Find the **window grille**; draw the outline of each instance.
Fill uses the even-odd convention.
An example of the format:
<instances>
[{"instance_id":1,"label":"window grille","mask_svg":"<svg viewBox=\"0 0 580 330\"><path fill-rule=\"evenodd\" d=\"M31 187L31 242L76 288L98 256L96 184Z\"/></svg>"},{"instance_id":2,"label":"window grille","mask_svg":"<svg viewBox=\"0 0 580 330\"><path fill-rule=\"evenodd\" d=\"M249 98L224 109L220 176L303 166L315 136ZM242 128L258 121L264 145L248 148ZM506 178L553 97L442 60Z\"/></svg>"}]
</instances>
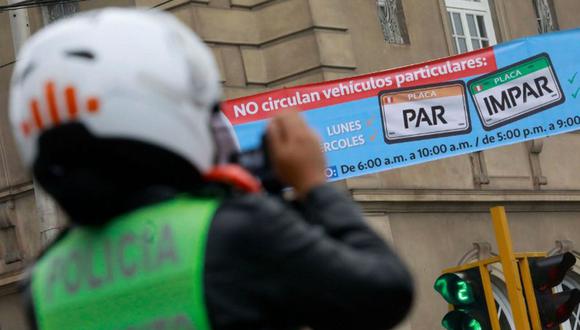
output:
<instances>
[{"instance_id":1,"label":"window grille","mask_svg":"<svg viewBox=\"0 0 580 330\"><path fill-rule=\"evenodd\" d=\"M385 40L389 43L394 44L408 44L409 40L401 0L377 0L379 20L380 24L381 24Z\"/></svg>"},{"instance_id":2,"label":"window grille","mask_svg":"<svg viewBox=\"0 0 580 330\"><path fill-rule=\"evenodd\" d=\"M79 3L75 1L71 2L63 2L65 1L54 4L48 5L44 8L46 8L46 20L48 24L62 18L68 17L73 15L79 11Z\"/></svg>"},{"instance_id":3,"label":"window grille","mask_svg":"<svg viewBox=\"0 0 580 330\"><path fill-rule=\"evenodd\" d=\"M552 5L550 0L533 0L535 10L538 23L538 33L545 33L554 31L558 30L557 24L555 18Z\"/></svg>"}]
</instances>

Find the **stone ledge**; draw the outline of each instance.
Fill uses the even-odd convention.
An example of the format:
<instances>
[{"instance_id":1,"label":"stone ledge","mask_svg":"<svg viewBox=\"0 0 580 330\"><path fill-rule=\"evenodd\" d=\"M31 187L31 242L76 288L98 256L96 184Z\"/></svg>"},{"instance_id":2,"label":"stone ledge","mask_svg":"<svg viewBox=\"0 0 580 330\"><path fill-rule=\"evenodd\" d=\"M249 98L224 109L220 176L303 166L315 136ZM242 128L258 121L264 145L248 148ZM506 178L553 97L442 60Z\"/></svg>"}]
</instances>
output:
<instances>
[{"instance_id":1,"label":"stone ledge","mask_svg":"<svg viewBox=\"0 0 580 330\"><path fill-rule=\"evenodd\" d=\"M25 278L25 271L19 271L19 272L8 274L4 274L0 276L0 297L6 295L17 292L19 287L19 283Z\"/></svg>"},{"instance_id":2,"label":"stone ledge","mask_svg":"<svg viewBox=\"0 0 580 330\"><path fill-rule=\"evenodd\" d=\"M545 213L571 212L576 213L580 213L580 202L483 202L477 203L455 202L358 202L365 215L379 215L401 213L430 213L434 214L439 213L457 214L478 213L484 213L489 214L491 208L497 206L504 206L508 214L511 213L532 213L536 212Z\"/></svg>"},{"instance_id":3,"label":"stone ledge","mask_svg":"<svg viewBox=\"0 0 580 330\"><path fill-rule=\"evenodd\" d=\"M232 41L221 39L209 37L202 36L204 42L219 45L242 46L261 48L266 47L272 44L286 40L300 34L312 31L328 31L343 32L347 33L349 29L341 27L326 26L316 25L311 25L301 29L293 30L286 31L286 32L277 36L272 37L261 40L249 41L245 42L241 41Z\"/></svg>"},{"instance_id":4,"label":"stone ledge","mask_svg":"<svg viewBox=\"0 0 580 330\"><path fill-rule=\"evenodd\" d=\"M580 202L580 191L575 190L571 191L550 191L492 190L471 191L465 190L431 190L427 189L417 190L398 190L376 189L352 189L350 191L355 201L360 202L467 202L471 203L486 202Z\"/></svg>"},{"instance_id":5,"label":"stone ledge","mask_svg":"<svg viewBox=\"0 0 580 330\"><path fill-rule=\"evenodd\" d=\"M34 187L32 182L26 182L28 183L24 183L20 184L0 190L0 202L2 202L8 199L14 198L15 196L26 193L34 191Z\"/></svg>"},{"instance_id":6,"label":"stone ledge","mask_svg":"<svg viewBox=\"0 0 580 330\"><path fill-rule=\"evenodd\" d=\"M268 3L273 2L273 0L232 0L231 2L231 6L235 8L236 7L247 9L253 9L259 6L264 5Z\"/></svg>"},{"instance_id":7,"label":"stone ledge","mask_svg":"<svg viewBox=\"0 0 580 330\"><path fill-rule=\"evenodd\" d=\"M207 5L209 2L209 0L135 0L136 7L145 8L155 8L161 10L170 10L176 7L181 6L187 4L196 4Z\"/></svg>"}]
</instances>

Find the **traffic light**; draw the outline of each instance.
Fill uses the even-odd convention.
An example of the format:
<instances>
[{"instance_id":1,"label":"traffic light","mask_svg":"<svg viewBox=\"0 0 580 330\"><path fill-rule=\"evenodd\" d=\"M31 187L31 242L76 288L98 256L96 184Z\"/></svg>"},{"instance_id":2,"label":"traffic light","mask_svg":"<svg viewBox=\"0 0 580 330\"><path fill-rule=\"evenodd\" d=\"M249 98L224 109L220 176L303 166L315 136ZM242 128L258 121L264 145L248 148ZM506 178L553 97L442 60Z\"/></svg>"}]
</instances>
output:
<instances>
[{"instance_id":1,"label":"traffic light","mask_svg":"<svg viewBox=\"0 0 580 330\"><path fill-rule=\"evenodd\" d=\"M481 277L479 267L475 267L464 271L443 274L435 281L434 288L449 304L453 306L453 310L446 314L442 321L442 326L448 330L492 330L491 326Z\"/></svg>"},{"instance_id":2,"label":"traffic light","mask_svg":"<svg viewBox=\"0 0 580 330\"><path fill-rule=\"evenodd\" d=\"M553 293L552 288L560 284L563 280L568 270L575 264L576 260L573 254L568 252L563 254L542 258L530 258L529 265L536 300L541 322L543 329L553 329L559 327L559 324L569 319L573 311L580 301L580 290L576 289L566 291L558 293Z\"/></svg>"}]
</instances>

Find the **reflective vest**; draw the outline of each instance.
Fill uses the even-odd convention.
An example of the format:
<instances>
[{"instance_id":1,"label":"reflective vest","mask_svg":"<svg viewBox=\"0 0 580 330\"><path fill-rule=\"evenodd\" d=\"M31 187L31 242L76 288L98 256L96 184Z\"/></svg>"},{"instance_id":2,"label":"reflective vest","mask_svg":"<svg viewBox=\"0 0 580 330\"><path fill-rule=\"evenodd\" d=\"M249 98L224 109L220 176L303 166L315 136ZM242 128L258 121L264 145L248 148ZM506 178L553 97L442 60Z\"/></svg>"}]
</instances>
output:
<instances>
[{"instance_id":1,"label":"reflective vest","mask_svg":"<svg viewBox=\"0 0 580 330\"><path fill-rule=\"evenodd\" d=\"M210 330L204 299L203 270L206 241L210 224L220 201L180 197L175 199L139 209L110 221L107 225L96 228L74 228L45 254L34 267L32 275L32 294L36 318L39 329L60 330L68 329L81 330L89 329L118 330L164 329L179 330Z\"/></svg>"}]
</instances>

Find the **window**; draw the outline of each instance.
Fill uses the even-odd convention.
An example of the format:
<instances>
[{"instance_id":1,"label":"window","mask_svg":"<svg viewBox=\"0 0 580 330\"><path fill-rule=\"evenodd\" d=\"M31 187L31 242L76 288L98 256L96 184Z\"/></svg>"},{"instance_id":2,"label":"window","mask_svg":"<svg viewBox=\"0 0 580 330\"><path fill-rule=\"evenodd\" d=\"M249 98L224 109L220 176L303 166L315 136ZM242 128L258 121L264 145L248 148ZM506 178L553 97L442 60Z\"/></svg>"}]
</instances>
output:
<instances>
[{"instance_id":1,"label":"window","mask_svg":"<svg viewBox=\"0 0 580 330\"><path fill-rule=\"evenodd\" d=\"M446 0L447 14L452 35L453 46L455 53L462 53L475 50L493 45L496 43L495 33L493 29L493 25L488 0Z\"/></svg>"},{"instance_id":2,"label":"window","mask_svg":"<svg viewBox=\"0 0 580 330\"><path fill-rule=\"evenodd\" d=\"M379 20L380 24L381 24L385 40L389 43L394 44L408 44L409 40L403 11L402 7L401 0L377 0Z\"/></svg>"},{"instance_id":3,"label":"window","mask_svg":"<svg viewBox=\"0 0 580 330\"><path fill-rule=\"evenodd\" d=\"M79 3L75 1L65 1L54 4L47 5L44 9L44 13L45 23L48 24L62 18L74 15L76 13L79 11Z\"/></svg>"},{"instance_id":4,"label":"window","mask_svg":"<svg viewBox=\"0 0 580 330\"><path fill-rule=\"evenodd\" d=\"M551 0L532 0L534 5L535 10L538 23L538 33L545 33L554 31L558 30L556 19L552 5L553 5Z\"/></svg>"}]
</instances>

